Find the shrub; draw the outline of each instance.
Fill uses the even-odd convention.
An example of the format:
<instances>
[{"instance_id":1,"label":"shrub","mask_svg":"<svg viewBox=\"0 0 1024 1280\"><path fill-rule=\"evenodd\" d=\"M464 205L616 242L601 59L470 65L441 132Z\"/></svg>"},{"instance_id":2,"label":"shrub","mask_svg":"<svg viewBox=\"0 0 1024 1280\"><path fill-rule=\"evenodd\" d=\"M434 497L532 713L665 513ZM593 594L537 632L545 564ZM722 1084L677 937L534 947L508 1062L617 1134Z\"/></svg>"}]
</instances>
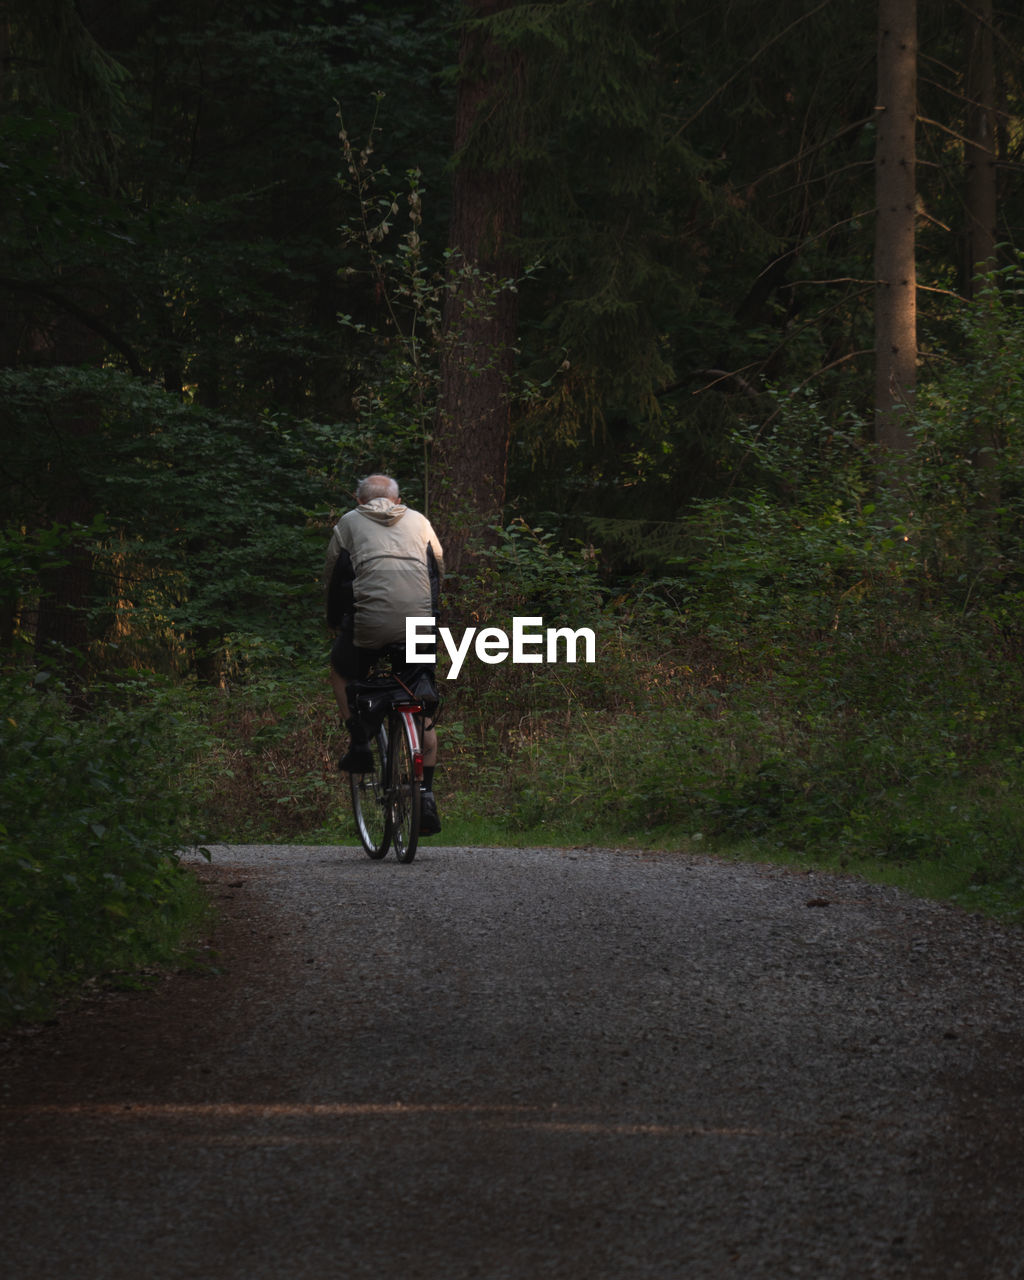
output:
<instances>
[{"instance_id":1,"label":"shrub","mask_svg":"<svg viewBox=\"0 0 1024 1280\"><path fill-rule=\"evenodd\" d=\"M40 1010L56 994L93 975L126 965L143 963L167 944L190 896L177 857L187 836L188 799L180 784L184 737L180 723L153 693L135 684L91 691L106 704L86 717L70 711L65 697L40 677L34 685L18 674L0 679L0 1020Z\"/></svg>"},{"instance_id":2,"label":"shrub","mask_svg":"<svg viewBox=\"0 0 1024 1280\"><path fill-rule=\"evenodd\" d=\"M196 691L191 700L191 711L206 746L196 764L194 784L201 808L203 827L210 838L226 840L299 838L328 824L347 802L347 786L335 767L342 738L336 708L326 680L327 647L321 664L293 662L285 673L274 677L268 674L219 689Z\"/></svg>"}]
</instances>

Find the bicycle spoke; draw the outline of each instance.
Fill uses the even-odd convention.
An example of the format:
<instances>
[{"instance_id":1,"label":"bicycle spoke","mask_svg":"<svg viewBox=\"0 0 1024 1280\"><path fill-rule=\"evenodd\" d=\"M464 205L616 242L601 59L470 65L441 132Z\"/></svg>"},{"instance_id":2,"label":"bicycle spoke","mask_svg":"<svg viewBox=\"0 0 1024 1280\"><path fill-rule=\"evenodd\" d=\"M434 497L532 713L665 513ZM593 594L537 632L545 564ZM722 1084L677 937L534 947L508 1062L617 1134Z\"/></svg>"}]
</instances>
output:
<instances>
[{"instance_id":1,"label":"bicycle spoke","mask_svg":"<svg viewBox=\"0 0 1024 1280\"><path fill-rule=\"evenodd\" d=\"M368 855L375 860L385 857L389 846L391 834L391 824L389 819L385 773L387 760L387 732L382 728L371 744L374 761L373 770L364 774L354 774L350 776L350 786L353 809L361 842Z\"/></svg>"},{"instance_id":2,"label":"bicycle spoke","mask_svg":"<svg viewBox=\"0 0 1024 1280\"><path fill-rule=\"evenodd\" d=\"M413 736L416 731L402 716L394 716L392 750L389 759L389 799L391 815L391 836L398 862L410 863L415 855L419 836L421 801L420 783L416 776L414 760L417 743Z\"/></svg>"}]
</instances>

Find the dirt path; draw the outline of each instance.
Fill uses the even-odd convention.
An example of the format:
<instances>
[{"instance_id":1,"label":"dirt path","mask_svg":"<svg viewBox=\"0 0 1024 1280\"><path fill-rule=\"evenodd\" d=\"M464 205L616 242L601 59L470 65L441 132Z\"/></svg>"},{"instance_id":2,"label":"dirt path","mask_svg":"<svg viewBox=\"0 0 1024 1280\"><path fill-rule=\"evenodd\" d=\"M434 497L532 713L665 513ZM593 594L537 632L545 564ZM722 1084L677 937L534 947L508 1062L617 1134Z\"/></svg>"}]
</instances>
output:
<instances>
[{"instance_id":1,"label":"dirt path","mask_svg":"<svg viewBox=\"0 0 1024 1280\"><path fill-rule=\"evenodd\" d=\"M48 1027L7 1038L0 1067L0 1270L6 1280L327 1280L488 1280L767 1277L963 1277L992 1280L1024 1276L1024 936L862 883L682 857L603 850L423 850L411 867L372 863L353 848L219 848L211 868L198 867L222 905L220 976L173 976L152 993L116 995L87 1004Z\"/></svg>"}]
</instances>

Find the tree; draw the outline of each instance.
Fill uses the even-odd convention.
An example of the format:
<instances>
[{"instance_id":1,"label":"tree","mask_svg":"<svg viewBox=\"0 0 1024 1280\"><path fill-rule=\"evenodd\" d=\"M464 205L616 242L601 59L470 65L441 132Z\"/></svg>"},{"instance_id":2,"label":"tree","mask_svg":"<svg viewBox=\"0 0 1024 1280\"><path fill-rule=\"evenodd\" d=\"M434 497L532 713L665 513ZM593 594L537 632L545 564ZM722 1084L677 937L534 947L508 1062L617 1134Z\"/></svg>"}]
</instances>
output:
<instances>
[{"instance_id":1,"label":"tree","mask_svg":"<svg viewBox=\"0 0 1024 1280\"><path fill-rule=\"evenodd\" d=\"M337 467L347 481L379 464L377 441L346 426L367 357L353 330L339 330L338 313L366 313L374 307L373 287L348 265L337 231L344 217L336 147L335 98L350 97L354 115L377 88L399 82L421 106L413 119L397 92L386 124L390 147L408 155L414 135L419 159L435 186L447 152L437 120L448 115L446 94L432 92L450 43L434 7L420 2L359 8L341 0L244 5L231 0L208 11L185 0L154 7L137 0L98 5L59 0L41 7L13 0L5 8L5 74L0 84L0 296L0 368L20 375L0 414L0 488L7 536L24 547L0 566L3 634L97 652L108 627L159 615L175 623L167 649L189 649L196 669L215 679L245 634L284 626L267 606L277 583L315 582L302 540L309 509L330 506L321 481ZM260 484L278 490L272 529L259 529ZM75 535L46 541L53 554L35 553L54 523ZM172 458L167 446L186 438L203 442ZM120 630L119 653L144 653ZM282 531L289 508L296 538Z\"/></svg>"},{"instance_id":2,"label":"tree","mask_svg":"<svg viewBox=\"0 0 1024 1280\"><path fill-rule=\"evenodd\" d=\"M997 150L995 104L994 12L992 0L975 0L973 7L965 8L967 58L966 73L967 122L965 148L966 277L965 286L968 297L973 293L975 277L990 272L996 265L997 188L996 175Z\"/></svg>"},{"instance_id":3,"label":"tree","mask_svg":"<svg viewBox=\"0 0 1024 1280\"><path fill-rule=\"evenodd\" d=\"M917 23L916 0L878 0L878 109L876 170L875 283L875 391L876 439L886 449L898 452L912 447L905 410L912 404L916 385L917 341L916 218Z\"/></svg>"},{"instance_id":4,"label":"tree","mask_svg":"<svg viewBox=\"0 0 1024 1280\"><path fill-rule=\"evenodd\" d=\"M725 200L708 180L717 165L681 125L681 96L692 94L697 62L688 8L675 0L647 0L626 6L611 0L573 0L542 6L489 1L467 9L462 52L452 245L457 267L483 276L452 292L434 454L434 483L450 486L443 500L479 528L494 518L503 501L510 429L515 426L523 453L548 458L554 445L587 451L603 438L614 415L651 426L659 418L659 392L674 380L671 347L688 345L677 319L692 301L709 259L703 237L714 223L727 234L744 221L741 202ZM519 370L531 396L519 399L514 425L508 415L509 381L515 344L521 351ZM518 295L495 286L513 279L520 260L539 264L539 278L525 283ZM450 543L453 523L445 513L440 521Z\"/></svg>"},{"instance_id":5,"label":"tree","mask_svg":"<svg viewBox=\"0 0 1024 1280\"><path fill-rule=\"evenodd\" d=\"M4 37L7 73L0 84L0 121L7 141L4 180L8 193L2 226L5 252L0 289L8 298L0 350L3 364L27 362L40 367L100 366L112 331L109 302L93 257L98 242L108 239L111 191L116 184L118 126L125 114L124 69L97 41L74 4L61 0L44 11L21 2L7 7ZM94 496L71 461L98 431L95 407L86 398L73 398L52 412L51 430L63 447L54 449L41 472L33 476L35 492L31 511L7 510L7 519L18 514L29 524L50 524L67 532L64 551L39 564L34 640L41 660L62 667L70 682L77 682L90 636L87 615L93 592L93 551L81 535L95 518ZM50 146L39 155L40 142Z\"/></svg>"},{"instance_id":6,"label":"tree","mask_svg":"<svg viewBox=\"0 0 1024 1280\"><path fill-rule=\"evenodd\" d=\"M528 155L525 233L529 256L542 262L537 284L523 289L523 363L541 392L516 425L516 481L534 491L547 528L569 509L574 528L599 514L603 541L614 521L635 525L640 508L674 517L694 497L735 482L731 432L745 418L768 415L763 383L810 382L822 368L855 369L851 356L871 343L864 246L870 198L862 190L870 161L865 149L874 98L862 39L870 27L860 7L818 2L773 7L759 0L705 6L650 0L625 5L600 1L529 8L535 24L526 60L530 81L528 106L544 122Z\"/></svg>"},{"instance_id":7,"label":"tree","mask_svg":"<svg viewBox=\"0 0 1024 1280\"><path fill-rule=\"evenodd\" d=\"M522 205L522 174L510 143L519 117L524 77L522 56L495 38L480 20L512 7L514 0L477 0L467 8L459 54L460 77L455 119L455 168L449 250L450 277L444 306L439 395L431 462L437 508L436 519L449 570L458 571L468 533L499 520L504 503L511 418L510 390L517 336L517 295L514 283L521 265L517 247ZM496 138L487 118L498 101L507 135Z\"/></svg>"}]
</instances>

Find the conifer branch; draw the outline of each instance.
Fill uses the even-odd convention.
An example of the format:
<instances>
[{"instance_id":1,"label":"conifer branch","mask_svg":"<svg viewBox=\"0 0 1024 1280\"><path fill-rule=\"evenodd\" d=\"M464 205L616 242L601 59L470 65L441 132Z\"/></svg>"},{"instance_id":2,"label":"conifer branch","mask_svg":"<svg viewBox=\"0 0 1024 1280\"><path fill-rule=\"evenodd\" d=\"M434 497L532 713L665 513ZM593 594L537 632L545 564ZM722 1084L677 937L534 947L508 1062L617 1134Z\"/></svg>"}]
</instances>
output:
<instances>
[{"instance_id":1,"label":"conifer branch","mask_svg":"<svg viewBox=\"0 0 1024 1280\"><path fill-rule=\"evenodd\" d=\"M795 156L760 174L753 180L754 184L760 183L809 158L817 152L829 147L846 134L860 129L873 120L875 112L843 127L826 138L802 150Z\"/></svg>"},{"instance_id":2,"label":"conifer branch","mask_svg":"<svg viewBox=\"0 0 1024 1280\"><path fill-rule=\"evenodd\" d=\"M797 27L831 4L833 0L821 0L814 8L801 15L772 37L764 44L740 67L717 88L679 127L673 137L678 138L738 79L744 74L765 54L776 44Z\"/></svg>"}]
</instances>

